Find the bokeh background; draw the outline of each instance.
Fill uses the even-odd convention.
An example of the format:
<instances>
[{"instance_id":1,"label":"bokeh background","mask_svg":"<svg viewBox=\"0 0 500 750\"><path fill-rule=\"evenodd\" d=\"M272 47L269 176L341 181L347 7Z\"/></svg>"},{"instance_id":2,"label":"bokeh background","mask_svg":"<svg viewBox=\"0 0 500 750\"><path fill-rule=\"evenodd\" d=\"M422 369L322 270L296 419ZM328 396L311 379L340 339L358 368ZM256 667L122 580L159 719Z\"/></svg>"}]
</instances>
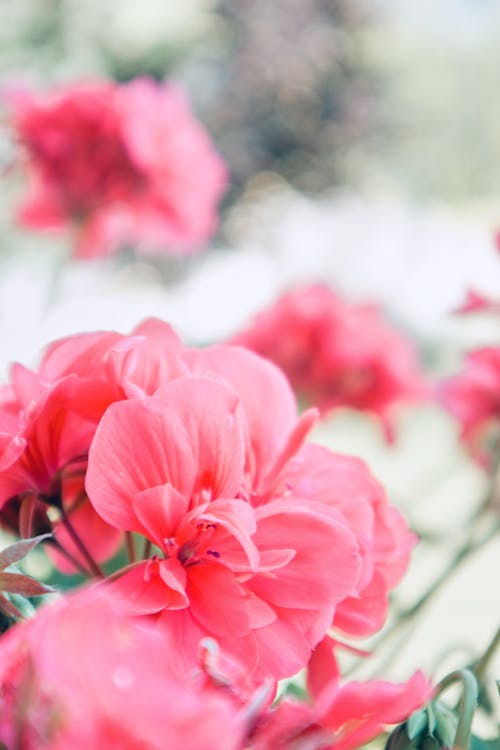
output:
<instances>
[{"instance_id":1,"label":"bokeh background","mask_svg":"<svg viewBox=\"0 0 500 750\"><path fill-rule=\"evenodd\" d=\"M458 318L452 314L469 287L499 297L500 261L493 239L500 226L500 82L500 6L492 0L421 0L417 3L349 0L103 0L0 0L0 89L22 82L42 86L101 76L125 81L141 75L177 80L187 91L193 108L228 163L232 180L222 205L219 232L205 253L188 259L138 259L130 254L99 261L69 261L66 238L47 237L15 227L14 207L25 186L13 167L14 144L7 126L0 135L0 368L5 378L11 360L34 365L41 347L53 338L76 331L109 328L126 331L148 314L168 319L191 343L206 344L229 336L288 285L322 279L350 300L380 302L390 320L416 341L431 379L455 371L466 349L498 340L498 323L483 317ZM396 607L412 600L426 586L460 538L460 530L485 488L486 479L458 445L456 424L434 405L409 409L400 417L397 445L388 448L377 425L364 416L342 412L318 427L315 438L334 448L364 456L423 537L408 577L397 593ZM467 653L486 644L500 618L498 586L494 597L491 571L499 571L499 541L486 547L447 584L388 667L397 678L419 665L432 670L447 650L456 647ZM366 675L376 671L376 660L366 661ZM34 564L43 566L41 552Z\"/></svg>"}]
</instances>

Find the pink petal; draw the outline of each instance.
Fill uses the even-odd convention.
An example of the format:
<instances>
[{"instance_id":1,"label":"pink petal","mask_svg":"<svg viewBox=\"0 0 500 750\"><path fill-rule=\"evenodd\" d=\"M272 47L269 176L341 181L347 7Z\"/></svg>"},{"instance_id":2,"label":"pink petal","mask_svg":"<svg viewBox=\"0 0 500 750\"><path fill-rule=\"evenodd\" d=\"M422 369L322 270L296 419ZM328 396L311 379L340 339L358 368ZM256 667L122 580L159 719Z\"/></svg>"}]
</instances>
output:
<instances>
[{"instance_id":1,"label":"pink petal","mask_svg":"<svg viewBox=\"0 0 500 750\"><path fill-rule=\"evenodd\" d=\"M262 598L278 606L308 609L327 609L333 615L334 605L350 594L360 576L360 560L356 542L348 526L332 514L323 515L324 506L312 503L289 502L282 500L261 506L256 510L258 525L254 540L259 550L295 548L296 554L288 564L274 572L272 576L256 575L248 585Z\"/></svg>"},{"instance_id":2,"label":"pink petal","mask_svg":"<svg viewBox=\"0 0 500 750\"><path fill-rule=\"evenodd\" d=\"M234 393L225 387L209 379L193 378L182 378L171 382L159 389L155 395L171 407L179 417L185 427L198 468L194 491L200 497L200 502L219 497L235 497L241 485L244 462L244 447L241 421L238 411L238 400Z\"/></svg>"},{"instance_id":3,"label":"pink petal","mask_svg":"<svg viewBox=\"0 0 500 750\"><path fill-rule=\"evenodd\" d=\"M188 499L169 484L153 487L138 493L132 500L133 511L136 517L143 527L145 535L157 544L160 548L164 547L165 540L175 536L178 527L188 508Z\"/></svg>"},{"instance_id":4,"label":"pink petal","mask_svg":"<svg viewBox=\"0 0 500 750\"><path fill-rule=\"evenodd\" d=\"M94 377L102 373L103 363L104 358L111 348L124 338L121 334L114 332L93 332L73 335L54 342L48 348L40 369L41 376L48 381L54 381L66 375L74 373L81 377Z\"/></svg>"},{"instance_id":5,"label":"pink petal","mask_svg":"<svg viewBox=\"0 0 500 750\"><path fill-rule=\"evenodd\" d=\"M348 597L338 604L336 609L333 623L335 627L351 635L360 636L367 636L379 630L385 622L388 606L388 585L381 572L376 571L368 585L355 597Z\"/></svg>"},{"instance_id":6,"label":"pink petal","mask_svg":"<svg viewBox=\"0 0 500 750\"><path fill-rule=\"evenodd\" d=\"M110 524L123 529L143 531L133 508L133 500L140 492L161 485L169 484L182 495L190 497L195 477L195 464L188 433L177 414L162 401L148 398L115 403L107 411L99 425L90 449L86 483L87 494L99 514Z\"/></svg>"},{"instance_id":7,"label":"pink petal","mask_svg":"<svg viewBox=\"0 0 500 750\"><path fill-rule=\"evenodd\" d=\"M175 566L170 565L160 573L162 567L178 561L152 561L140 562L128 570L117 579L108 584L111 588L112 593L123 599L123 605L130 614L139 615L153 614L168 608L176 610L188 607L188 600L183 587L185 580L185 573L180 563Z\"/></svg>"},{"instance_id":8,"label":"pink petal","mask_svg":"<svg viewBox=\"0 0 500 750\"><path fill-rule=\"evenodd\" d=\"M404 720L415 710L419 708L432 697L432 687L421 672L416 672L407 683L399 684L377 681L364 683L352 682L341 687L334 695L327 708L323 710L321 723L338 734L335 747L341 750L350 750L364 744L382 731L385 725L399 723Z\"/></svg>"},{"instance_id":9,"label":"pink petal","mask_svg":"<svg viewBox=\"0 0 500 750\"><path fill-rule=\"evenodd\" d=\"M327 635L315 648L309 661L307 669L307 688L313 699L317 700L326 686L331 690L333 686L337 686L340 678L340 673L334 653L333 642Z\"/></svg>"},{"instance_id":10,"label":"pink petal","mask_svg":"<svg viewBox=\"0 0 500 750\"><path fill-rule=\"evenodd\" d=\"M249 616L246 603L247 595L243 588L238 584L235 574L223 566L216 564L203 563L188 568L188 592L190 604L190 611L199 624L211 634L236 638L243 636L249 632L250 626Z\"/></svg>"},{"instance_id":11,"label":"pink petal","mask_svg":"<svg viewBox=\"0 0 500 750\"><path fill-rule=\"evenodd\" d=\"M270 362L243 348L231 346L215 346L199 352L193 356L192 366L194 374L213 374L233 388L241 401L248 425L250 445L255 465L255 479L256 483L266 474L283 444L284 438L293 427L296 416L296 407L294 395L283 373Z\"/></svg>"}]
</instances>

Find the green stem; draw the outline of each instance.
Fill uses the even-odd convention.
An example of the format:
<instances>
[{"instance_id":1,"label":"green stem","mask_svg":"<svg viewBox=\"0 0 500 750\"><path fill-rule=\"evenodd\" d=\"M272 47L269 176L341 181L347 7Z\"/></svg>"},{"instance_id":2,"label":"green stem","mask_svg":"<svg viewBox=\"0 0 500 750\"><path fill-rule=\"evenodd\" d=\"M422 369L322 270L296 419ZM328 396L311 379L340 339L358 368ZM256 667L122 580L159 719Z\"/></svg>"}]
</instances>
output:
<instances>
[{"instance_id":1,"label":"green stem","mask_svg":"<svg viewBox=\"0 0 500 750\"><path fill-rule=\"evenodd\" d=\"M70 520L63 507L59 510L61 511L62 522L76 546L84 558L89 567L91 574L98 578L104 578L104 575L78 534L74 528Z\"/></svg>"},{"instance_id":2,"label":"green stem","mask_svg":"<svg viewBox=\"0 0 500 750\"><path fill-rule=\"evenodd\" d=\"M129 530L125 534L126 546L128 561L130 563L136 563L136 555L134 541L132 534Z\"/></svg>"},{"instance_id":3,"label":"green stem","mask_svg":"<svg viewBox=\"0 0 500 750\"><path fill-rule=\"evenodd\" d=\"M478 685L475 676L469 670L461 669L451 673L441 680L436 689L436 697L453 684L459 680L462 684L462 696L459 708L458 724L454 744L454 750L468 750L471 742L472 723L478 700Z\"/></svg>"},{"instance_id":4,"label":"green stem","mask_svg":"<svg viewBox=\"0 0 500 750\"><path fill-rule=\"evenodd\" d=\"M144 544L142 556L143 559L149 559L150 555L151 555L152 545L151 541L149 539L145 538L144 540Z\"/></svg>"},{"instance_id":5,"label":"green stem","mask_svg":"<svg viewBox=\"0 0 500 750\"><path fill-rule=\"evenodd\" d=\"M491 641L483 654L476 663L473 669L474 674L478 682L481 683L485 675L489 663L500 643L500 628L499 626Z\"/></svg>"}]
</instances>

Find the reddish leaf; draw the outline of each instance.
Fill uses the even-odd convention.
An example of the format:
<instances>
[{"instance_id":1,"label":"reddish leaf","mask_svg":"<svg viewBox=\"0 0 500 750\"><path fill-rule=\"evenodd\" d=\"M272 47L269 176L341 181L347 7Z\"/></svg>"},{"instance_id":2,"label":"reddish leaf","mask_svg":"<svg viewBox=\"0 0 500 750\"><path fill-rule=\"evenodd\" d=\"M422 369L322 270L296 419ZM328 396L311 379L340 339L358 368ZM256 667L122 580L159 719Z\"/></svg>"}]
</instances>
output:
<instances>
[{"instance_id":1,"label":"reddish leaf","mask_svg":"<svg viewBox=\"0 0 500 750\"><path fill-rule=\"evenodd\" d=\"M0 570L3 570L12 564L21 560L38 544L52 535L48 534L45 534L30 539L26 539L6 547L0 554Z\"/></svg>"},{"instance_id":2,"label":"reddish leaf","mask_svg":"<svg viewBox=\"0 0 500 750\"><path fill-rule=\"evenodd\" d=\"M53 592L53 589L44 585L33 578L25 575L14 573L0 572L0 590L25 596L37 596Z\"/></svg>"}]
</instances>

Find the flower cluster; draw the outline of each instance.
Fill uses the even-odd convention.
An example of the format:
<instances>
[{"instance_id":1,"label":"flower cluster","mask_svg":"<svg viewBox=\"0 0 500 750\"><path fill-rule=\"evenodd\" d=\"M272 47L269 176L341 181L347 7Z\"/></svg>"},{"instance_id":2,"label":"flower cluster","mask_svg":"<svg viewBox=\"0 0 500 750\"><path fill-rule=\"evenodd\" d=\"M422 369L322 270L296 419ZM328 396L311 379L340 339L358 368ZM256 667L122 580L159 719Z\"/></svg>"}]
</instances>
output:
<instances>
[{"instance_id":1,"label":"flower cluster","mask_svg":"<svg viewBox=\"0 0 500 750\"><path fill-rule=\"evenodd\" d=\"M295 399L283 374L272 364L240 346L216 346L202 350L185 347L166 323L150 318L128 335L111 332L86 333L57 341L48 348L37 372L15 365L0 395L0 523L24 536L53 532L48 551L61 571L82 570L95 578L119 615L96 610L95 619L118 645L102 687L95 692L91 676L75 706L61 697L56 686L86 679L66 655L62 631L81 632L84 612L95 604L60 604L0 642L5 654L0 682L0 700L6 704L3 732L37 732L28 748L44 747L38 732L51 733L63 714L60 747L74 746L69 739L89 712L99 718L86 732L109 732L109 747L165 747L141 729L168 699L174 681L198 673L201 643L216 642L223 663L248 683L236 710L218 696L208 722L224 724L228 710L235 727L227 748L247 747L249 731L256 748L295 747L291 738L319 736L313 747L325 747L325 733L343 737L351 717L361 721L363 739L373 735L382 724L404 718L405 706L419 705L430 690L423 677L400 688L339 688L332 627L349 637L374 633L385 621L388 593L403 575L415 540L399 512L388 503L384 490L361 461L304 442L318 415L310 409L297 418ZM259 708L250 729L249 716L258 687L294 674L309 664L309 690L316 700L315 706L284 702L277 709ZM136 682L142 697L142 683L154 683L161 699L146 701L136 726L141 739L115 739L114 732L128 732L118 713L128 710L120 692ZM130 564L105 578L99 565L113 556L126 537ZM92 625L87 662L106 662L97 643L99 627ZM15 700L25 688L35 702L25 721ZM189 684L185 703L196 717L199 688ZM138 655L144 649L154 663L139 676ZM387 715L379 702L393 690L403 698L400 707L389 698ZM123 641L130 645L130 666L121 671ZM57 656L50 656L52 638L61 645ZM171 721L167 712L154 731ZM205 717L212 699L198 708ZM164 656L153 656L160 641ZM157 674L167 660L163 681ZM32 716L41 717L31 729ZM175 723L165 733L178 731Z\"/></svg>"},{"instance_id":2,"label":"flower cluster","mask_svg":"<svg viewBox=\"0 0 500 750\"><path fill-rule=\"evenodd\" d=\"M194 250L207 240L217 226L216 205L226 185L226 169L221 159L215 152L206 133L190 112L181 91L172 85L161 86L148 79L138 79L123 85L105 81L87 82L64 86L45 93L17 92L11 97L12 127L22 147L30 184L29 192L20 209L20 221L26 226L36 228L72 228L76 256L84 258L106 255L125 245L136 246L139 251L162 251L181 253Z\"/></svg>"},{"instance_id":3,"label":"flower cluster","mask_svg":"<svg viewBox=\"0 0 500 750\"><path fill-rule=\"evenodd\" d=\"M389 438L392 433L392 415L397 404L413 401L422 397L426 390L414 348L408 341L384 322L376 306L348 304L332 292L326 285L316 284L287 292L268 309L258 314L250 327L236 335L232 340L270 359L286 373L297 393L324 412L340 407L349 407L375 414L381 421Z\"/></svg>"},{"instance_id":4,"label":"flower cluster","mask_svg":"<svg viewBox=\"0 0 500 750\"><path fill-rule=\"evenodd\" d=\"M119 750L210 750L216 746L222 750L272 750L299 747L348 749L377 734L386 724L398 722L431 697L428 683L419 672L406 684L372 683L340 685L334 677L327 693L312 705L284 699L276 708L271 706L277 688L270 680L254 688L236 667L220 658L216 645L209 641L200 643L198 668L181 675L172 668L170 653L160 632L149 621L140 622L127 616L113 597L96 590L82 591L42 610L36 618L10 631L0 642L0 741L8 748L21 747L28 750L107 747Z\"/></svg>"}]
</instances>

